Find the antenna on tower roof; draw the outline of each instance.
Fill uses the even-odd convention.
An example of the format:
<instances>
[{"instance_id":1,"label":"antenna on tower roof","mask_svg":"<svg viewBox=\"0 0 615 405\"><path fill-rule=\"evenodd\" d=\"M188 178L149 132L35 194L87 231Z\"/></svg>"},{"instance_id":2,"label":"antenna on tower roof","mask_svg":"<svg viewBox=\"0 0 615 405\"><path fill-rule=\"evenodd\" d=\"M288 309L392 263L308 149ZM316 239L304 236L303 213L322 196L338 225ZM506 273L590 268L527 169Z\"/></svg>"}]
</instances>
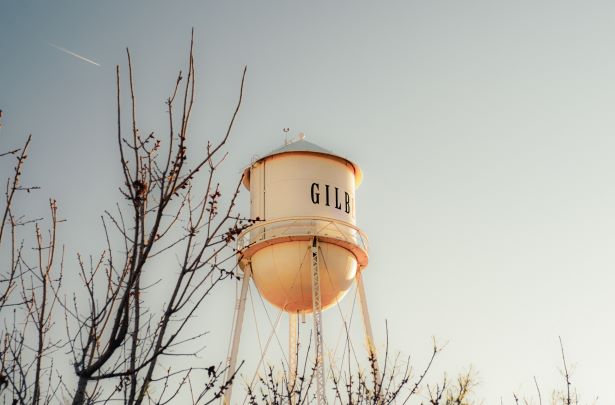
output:
<instances>
[{"instance_id":1,"label":"antenna on tower roof","mask_svg":"<svg viewBox=\"0 0 615 405\"><path fill-rule=\"evenodd\" d=\"M288 134L290 130L290 128L283 128L284 136L284 144L285 146L291 143L288 138Z\"/></svg>"}]
</instances>

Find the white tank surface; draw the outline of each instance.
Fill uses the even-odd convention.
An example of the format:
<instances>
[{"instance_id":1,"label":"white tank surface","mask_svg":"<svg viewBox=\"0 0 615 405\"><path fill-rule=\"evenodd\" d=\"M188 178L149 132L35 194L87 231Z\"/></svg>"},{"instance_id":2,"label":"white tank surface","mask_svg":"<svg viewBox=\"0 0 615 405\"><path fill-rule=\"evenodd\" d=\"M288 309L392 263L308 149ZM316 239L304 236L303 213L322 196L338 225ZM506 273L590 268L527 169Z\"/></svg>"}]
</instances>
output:
<instances>
[{"instance_id":1,"label":"white tank surface","mask_svg":"<svg viewBox=\"0 0 615 405\"><path fill-rule=\"evenodd\" d=\"M311 249L313 239L318 238L320 271L321 304L323 309L334 305L350 288L357 272L366 266L368 261L367 238L356 226L356 211L355 190L362 181L362 173L357 164L304 140L302 136L298 141L288 144L255 161L244 172L243 184L250 190L251 204L251 217L257 219L256 223L241 234L239 238L240 266L244 272L249 264L254 281L261 294L272 304L288 312L312 312Z\"/></svg>"}]
</instances>

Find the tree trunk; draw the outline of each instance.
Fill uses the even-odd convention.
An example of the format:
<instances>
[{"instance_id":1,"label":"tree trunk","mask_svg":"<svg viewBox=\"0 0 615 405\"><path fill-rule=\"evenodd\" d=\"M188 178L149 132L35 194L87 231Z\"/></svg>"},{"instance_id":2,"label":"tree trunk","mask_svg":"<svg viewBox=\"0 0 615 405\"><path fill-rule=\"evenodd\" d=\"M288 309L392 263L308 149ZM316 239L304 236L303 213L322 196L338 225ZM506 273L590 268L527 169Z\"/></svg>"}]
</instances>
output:
<instances>
[{"instance_id":1,"label":"tree trunk","mask_svg":"<svg viewBox=\"0 0 615 405\"><path fill-rule=\"evenodd\" d=\"M75 405L81 405L85 404L85 400L87 384L88 380L87 377L80 376L79 379L77 389L73 398L73 400L72 404Z\"/></svg>"}]
</instances>

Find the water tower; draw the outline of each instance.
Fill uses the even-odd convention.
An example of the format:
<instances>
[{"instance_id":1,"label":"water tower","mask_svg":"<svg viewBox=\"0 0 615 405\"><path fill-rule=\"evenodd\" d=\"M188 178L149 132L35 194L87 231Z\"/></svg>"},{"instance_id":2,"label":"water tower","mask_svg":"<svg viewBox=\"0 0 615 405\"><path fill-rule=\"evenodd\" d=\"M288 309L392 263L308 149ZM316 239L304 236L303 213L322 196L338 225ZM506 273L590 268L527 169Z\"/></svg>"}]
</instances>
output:
<instances>
[{"instance_id":1,"label":"water tower","mask_svg":"<svg viewBox=\"0 0 615 405\"><path fill-rule=\"evenodd\" d=\"M297 317L312 314L314 326L317 401L324 404L324 366L321 313L341 299L356 282L362 312L368 349L375 359L373 339L361 273L368 263L367 237L356 225L356 208L355 191L362 181L362 172L358 165L348 160L305 140L301 133L298 139L256 160L243 173L243 183L250 192L251 218L257 219L256 223L244 231L238 238L238 261L243 274L242 288L237 302L231 347L228 361L227 380L235 372L249 282L251 278L259 292L268 302L289 314L289 338L290 382L297 376ZM232 387L226 391L223 404L230 405Z\"/></svg>"}]
</instances>

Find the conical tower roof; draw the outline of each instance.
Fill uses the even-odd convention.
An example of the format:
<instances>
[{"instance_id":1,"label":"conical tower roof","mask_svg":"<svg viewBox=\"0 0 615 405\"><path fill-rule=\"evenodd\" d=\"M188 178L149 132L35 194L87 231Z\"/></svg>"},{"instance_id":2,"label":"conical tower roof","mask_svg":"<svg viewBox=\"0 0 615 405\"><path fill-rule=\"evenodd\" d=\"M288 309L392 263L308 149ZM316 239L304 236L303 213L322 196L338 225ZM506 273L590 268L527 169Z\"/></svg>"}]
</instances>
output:
<instances>
[{"instance_id":1,"label":"conical tower roof","mask_svg":"<svg viewBox=\"0 0 615 405\"><path fill-rule=\"evenodd\" d=\"M321 155L330 156L345 161L353 167L355 174L355 186L357 187L361 184L363 175L362 171L358 165L348 159L336 154L313 143L306 141L302 136L300 139L289 143L255 160L254 163L258 162L273 156L289 153L311 153ZM244 170L243 183L245 187L249 189L250 181L250 166Z\"/></svg>"},{"instance_id":2,"label":"conical tower roof","mask_svg":"<svg viewBox=\"0 0 615 405\"><path fill-rule=\"evenodd\" d=\"M289 143L271 152L262 158L264 158L282 153L295 152L312 152L316 153L329 155L336 156L334 153L315 144L307 141L304 139L300 139Z\"/></svg>"}]
</instances>

